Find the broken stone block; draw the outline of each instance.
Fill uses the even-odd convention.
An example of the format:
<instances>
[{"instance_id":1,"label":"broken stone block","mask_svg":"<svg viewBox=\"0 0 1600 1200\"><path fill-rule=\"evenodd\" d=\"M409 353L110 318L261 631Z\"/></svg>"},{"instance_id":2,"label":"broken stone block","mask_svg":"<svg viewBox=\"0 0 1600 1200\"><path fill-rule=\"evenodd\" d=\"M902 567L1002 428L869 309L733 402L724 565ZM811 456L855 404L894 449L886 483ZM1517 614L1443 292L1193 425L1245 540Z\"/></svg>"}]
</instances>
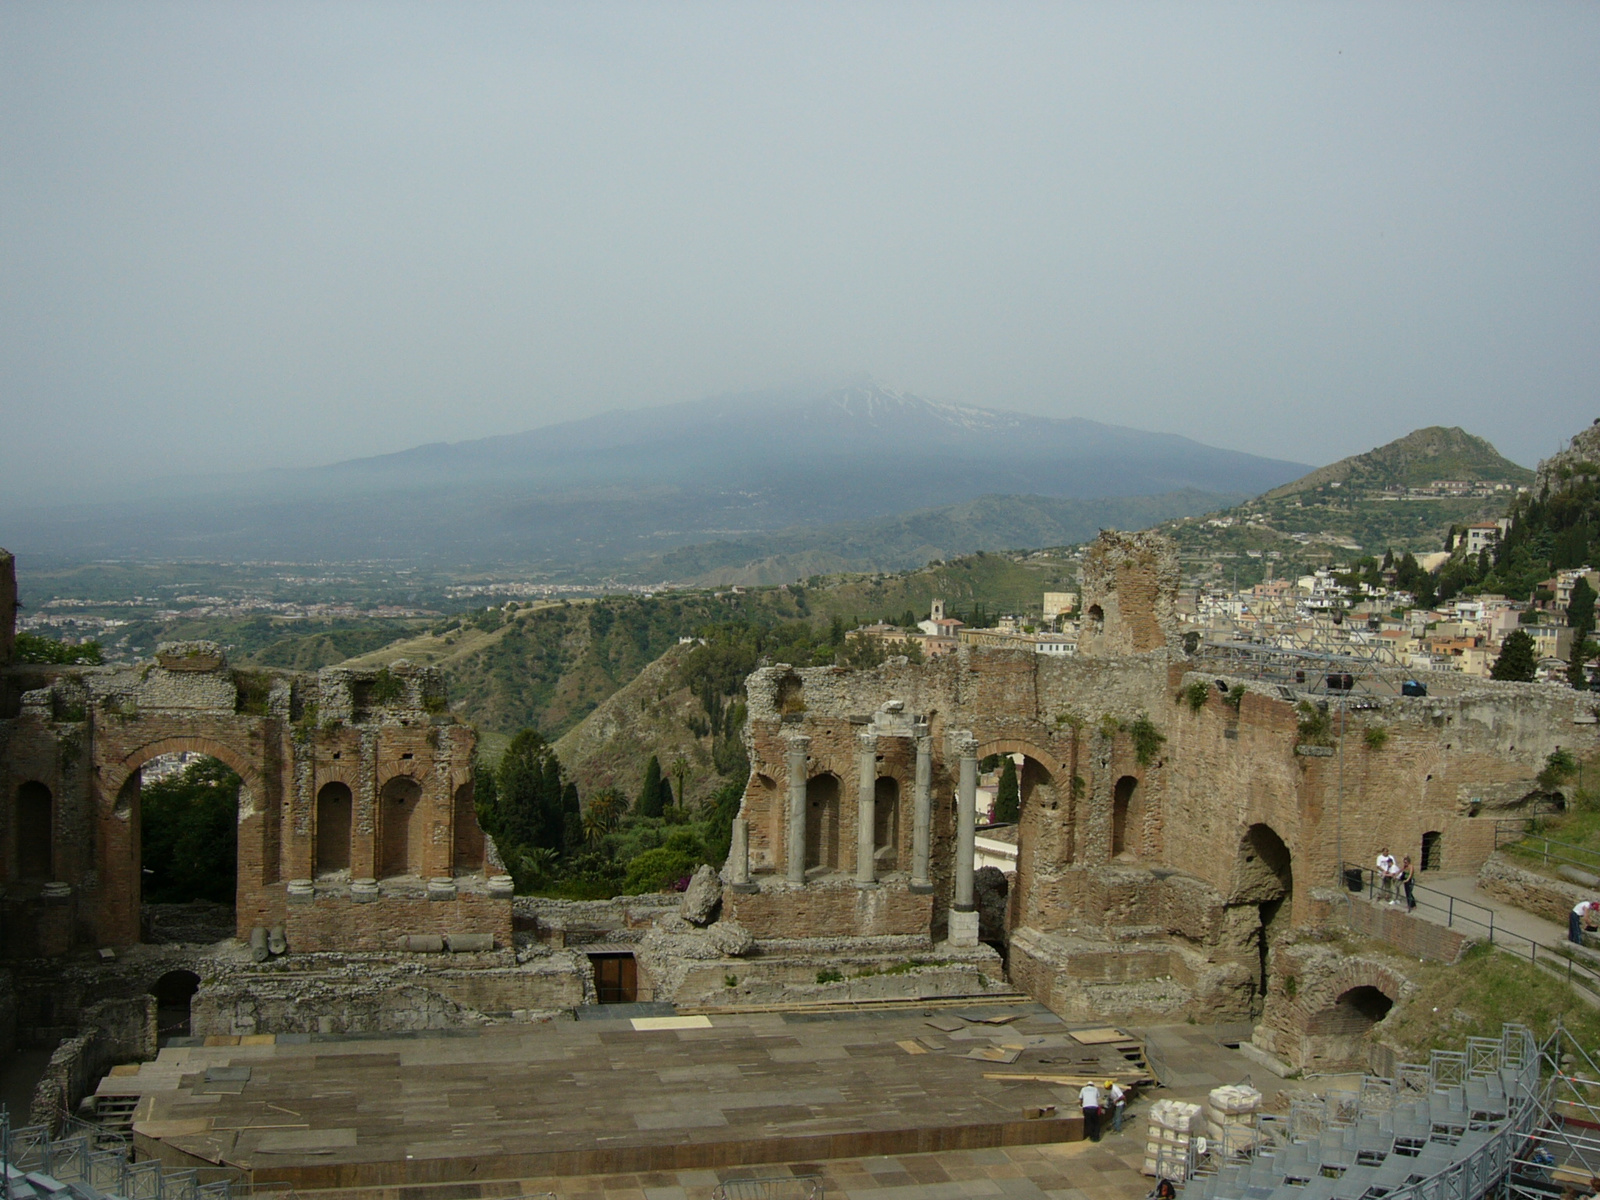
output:
<instances>
[{"instance_id":1,"label":"broken stone block","mask_svg":"<svg viewBox=\"0 0 1600 1200\"><path fill-rule=\"evenodd\" d=\"M724 957L741 957L749 953L754 946L754 937L736 921L728 920L721 920L709 926L705 932L712 943Z\"/></svg>"},{"instance_id":2,"label":"broken stone block","mask_svg":"<svg viewBox=\"0 0 1600 1200\"><path fill-rule=\"evenodd\" d=\"M697 926L709 925L721 901L721 882L715 870L708 865L702 864L695 872L681 902L680 913L684 919Z\"/></svg>"}]
</instances>

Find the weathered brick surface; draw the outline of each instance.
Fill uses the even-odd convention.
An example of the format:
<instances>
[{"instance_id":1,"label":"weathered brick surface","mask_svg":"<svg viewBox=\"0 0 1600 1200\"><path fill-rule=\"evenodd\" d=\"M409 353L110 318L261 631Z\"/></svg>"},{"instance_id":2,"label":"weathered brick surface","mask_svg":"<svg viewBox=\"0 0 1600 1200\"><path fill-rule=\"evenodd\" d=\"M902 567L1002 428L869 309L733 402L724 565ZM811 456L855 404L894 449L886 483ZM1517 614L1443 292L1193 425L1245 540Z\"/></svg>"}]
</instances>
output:
<instances>
[{"instance_id":1,"label":"weathered brick surface","mask_svg":"<svg viewBox=\"0 0 1600 1200\"><path fill-rule=\"evenodd\" d=\"M287 921L286 883L318 873L318 795L331 783L350 789L348 862L336 864L341 880L398 875L420 881L462 875L482 880L486 847L472 807L471 772L474 734L445 715L442 679L432 670L394 663L387 673L326 670L314 677L266 673L246 679L246 692L214 643L164 644L155 662L141 667L58 669L42 673L13 667L6 677L29 681L16 710L0 720L0 882L5 888L5 955L63 954L76 945L123 946L139 941L141 877L138 777L141 766L159 755L187 751L214 756L242 776L238 826L236 916L238 934ZM298 918L306 940L325 948L371 943L411 916L387 915L387 905L357 906L346 900L344 917L322 912ZM51 861L46 865L20 862L13 799L25 782L48 787L52 805ZM452 932L484 932L509 941L509 900L460 902ZM69 898L46 896L45 881L70 887ZM341 929L356 940L341 944Z\"/></svg>"},{"instance_id":2,"label":"weathered brick surface","mask_svg":"<svg viewBox=\"0 0 1600 1200\"><path fill-rule=\"evenodd\" d=\"M904 881L888 881L872 887L859 888L850 880L836 878L798 888L772 881L766 882L761 891L743 894L725 889L723 896L723 919L736 920L757 938L823 938L897 936L926 936L929 932L933 897L909 892Z\"/></svg>"},{"instance_id":3,"label":"weathered brick surface","mask_svg":"<svg viewBox=\"0 0 1600 1200\"><path fill-rule=\"evenodd\" d=\"M1385 941L1409 957L1450 964L1456 963L1475 939L1466 933L1411 915L1403 908L1393 908L1361 898L1354 898L1345 911L1349 927L1355 932Z\"/></svg>"},{"instance_id":4,"label":"weathered brick surface","mask_svg":"<svg viewBox=\"0 0 1600 1200\"><path fill-rule=\"evenodd\" d=\"M288 904L285 925L290 952L391 951L398 949L402 936L492 933L497 949L512 946L512 907L508 901L468 893L451 900L429 900L421 891L409 896L389 894L370 902L352 903L348 896L320 893L313 902Z\"/></svg>"}]
</instances>

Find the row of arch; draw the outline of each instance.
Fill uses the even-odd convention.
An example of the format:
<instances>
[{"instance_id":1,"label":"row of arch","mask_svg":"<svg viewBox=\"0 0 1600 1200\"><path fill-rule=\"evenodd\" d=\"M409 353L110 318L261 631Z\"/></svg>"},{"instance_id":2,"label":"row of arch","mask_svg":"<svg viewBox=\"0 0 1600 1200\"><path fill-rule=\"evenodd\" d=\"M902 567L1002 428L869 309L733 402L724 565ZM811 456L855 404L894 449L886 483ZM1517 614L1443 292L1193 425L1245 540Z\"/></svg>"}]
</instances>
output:
<instances>
[{"instance_id":1,"label":"row of arch","mask_svg":"<svg viewBox=\"0 0 1600 1200\"><path fill-rule=\"evenodd\" d=\"M840 855L842 817L840 779L830 771L809 777L806 787L806 869L841 870L844 865ZM900 805L901 790L898 780L890 776L878 776L874 786L874 857L881 872L898 870L901 822Z\"/></svg>"}]
</instances>

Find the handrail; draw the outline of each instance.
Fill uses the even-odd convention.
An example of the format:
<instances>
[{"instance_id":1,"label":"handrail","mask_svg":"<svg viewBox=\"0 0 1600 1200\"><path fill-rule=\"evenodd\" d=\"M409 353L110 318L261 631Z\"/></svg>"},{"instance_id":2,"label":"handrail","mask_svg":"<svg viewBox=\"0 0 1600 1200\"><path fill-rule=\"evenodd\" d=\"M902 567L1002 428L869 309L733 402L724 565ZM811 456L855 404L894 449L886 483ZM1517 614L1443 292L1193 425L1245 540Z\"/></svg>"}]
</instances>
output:
<instances>
[{"instance_id":1,"label":"handrail","mask_svg":"<svg viewBox=\"0 0 1600 1200\"><path fill-rule=\"evenodd\" d=\"M1595 872L1600 873L1600 851L1550 838L1542 834L1537 834L1527 828L1527 823L1535 818L1501 818L1494 821L1494 849L1504 848L1539 856L1546 865L1552 860ZM1508 825L1521 826L1515 837L1503 836L1502 827ZM1587 855L1587 860L1571 857L1572 854ZM1539 848L1524 843L1538 842Z\"/></svg>"},{"instance_id":2,"label":"handrail","mask_svg":"<svg viewBox=\"0 0 1600 1200\"><path fill-rule=\"evenodd\" d=\"M1600 1001L1600 971L1578 960L1574 950L1553 947L1496 925L1494 910L1474 902L1461 899L1419 884L1413 884L1418 909L1427 909L1444 914L1446 928L1475 927L1485 932L1485 941L1501 951L1522 956L1525 951L1529 961L1560 974L1563 970L1549 962L1555 958L1565 964L1564 974L1568 983L1583 989ZM1340 891L1349 891L1347 882L1352 872L1360 872L1368 899L1377 902L1378 879L1376 869L1345 863L1338 874ZM1403 890L1396 884L1395 895L1403 899ZM1472 913L1487 914L1487 920ZM1541 950L1544 955L1543 963L1539 958Z\"/></svg>"}]
</instances>

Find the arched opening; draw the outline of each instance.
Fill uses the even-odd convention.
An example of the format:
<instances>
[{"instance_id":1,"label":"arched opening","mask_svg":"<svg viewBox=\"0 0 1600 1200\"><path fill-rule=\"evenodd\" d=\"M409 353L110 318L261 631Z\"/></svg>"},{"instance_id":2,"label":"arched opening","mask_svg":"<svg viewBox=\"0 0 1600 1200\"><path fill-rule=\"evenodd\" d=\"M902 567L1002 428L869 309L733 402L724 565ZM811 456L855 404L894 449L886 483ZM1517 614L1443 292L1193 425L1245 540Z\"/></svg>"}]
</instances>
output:
<instances>
[{"instance_id":1,"label":"arched opening","mask_svg":"<svg viewBox=\"0 0 1600 1200\"><path fill-rule=\"evenodd\" d=\"M351 865L351 837L353 800L350 788L342 782L330 782L322 787L318 794L316 808L316 875L320 878L348 876Z\"/></svg>"},{"instance_id":2,"label":"arched opening","mask_svg":"<svg viewBox=\"0 0 1600 1200\"><path fill-rule=\"evenodd\" d=\"M48 881L54 879L53 835L54 831L53 797L49 788L39 781L27 781L18 786L16 801L16 819L17 878L24 880Z\"/></svg>"},{"instance_id":3,"label":"arched opening","mask_svg":"<svg viewBox=\"0 0 1600 1200\"><path fill-rule=\"evenodd\" d=\"M1123 856L1138 857L1144 823L1143 798L1140 793L1138 779L1130 774L1118 778L1113 791L1111 853L1113 858Z\"/></svg>"},{"instance_id":4,"label":"arched opening","mask_svg":"<svg viewBox=\"0 0 1600 1200\"><path fill-rule=\"evenodd\" d=\"M898 870L899 827L899 799L900 791L898 781L891 777L881 776L876 781L874 791L874 817L875 827L874 838L875 860L878 871L883 872Z\"/></svg>"},{"instance_id":5,"label":"arched opening","mask_svg":"<svg viewBox=\"0 0 1600 1200\"><path fill-rule=\"evenodd\" d=\"M422 787L410 776L396 776L385 783L380 792L379 832L380 836L379 877L384 878L423 874L419 860L426 842L420 829L414 828L422 818Z\"/></svg>"},{"instance_id":6,"label":"arched opening","mask_svg":"<svg viewBox=\"0 0 1600 1200\"><path fill-rule=\"evenodd\" d=\"M1375 986L1363 985L1346 990L1337 997L1333 1004L1313 1014L1307 1022L1303 1057L1306 1066L1359 1065L1365 1061L1368 1037L1373 1027L1387 1015L1393 1006L1393 999Z\"/></svg>"},{"instance_id":7,"label":"arched opening","mask_svg":"<svg viewBox=\"0 0 1600 1200\"><path fill-rule=\"evenodd\" d=\"M155 943L207 944L233 936L237 881L238 826L242 778L221 760L191 751L154 756L133 773L118 800L136 811L142 940Z\"/></svg>"},{"instance_id":8,"label":"arched opening","mask_svg":"<svg viewBox=\"0 0 1600 1200\"><path fill-rule=\"evenodd\" d=\"M453 864L455 872L459 874L476 872L484 870L485 850L484 834L477 821L474 803L473 785L470 781L460 785L456 791L453 804L454 819Z\"/></svg>"},{"instance_id":9,"label":"arched opening","mask_svg":"<svg viewBox=\"0 0 1600 1200\"><path fill-rule=\"evenodd\" d=\"M1255 1004L1258 1010L1264 998L1270 973L1272 948L1287 925L1292 906L1293 879L1291 854L1287 846L1269 825L1255 823L1247 829L1241 841L1233 903L1256 905L1259 919L1258 950L1258 974Z\"/></svg>"},{"instance_id":10,"label":"arched opening","mask_svg":"<svg viewBox=\"0 0 1600 1200\"><path fill-rule=\"evenodd\" d=\"M1085 620L1091 630L1097 632L1104 627L1104 613L1102 607L1098 604L1091 604L1085 612Z\"/></svg>"},{"instance_id":11,"label":"arched opening","mask_svg":"<svg viewBox=\"0 0 1600 1200\"><path fill-rule=\"evenodd\" d=\"M821 774L808 779L806 787L806 868L838 871L839 863L840 790L838 778L831 774Z\"/></svg>"},{"instance_id":12,"label":"arched opening","mask_svg":"<svg viewBox=\"0 0 1600 1200\"><path fill-rule=\"evenodd\" d=\"M1054 776L1044 764L1024 751L1016 768L1018 787L1018 815L1016 825L1016 865L1013 879L1006 881L1006 933L1030 921L1029 913L1034 885L1042 875L1054 871L1057 866L1071 861L1070 832L1061 817ZM1036 913L1032 922L1036 924L1039 918Z\"/></svg>"},{"instance_id":13,"label":"arched opening","mask_svg":"<svg viewBox=\"0 0 1600 1200\"><path fill-rule=\"evenodd\" d=\"M165 1045L167 1038L189 1036L191 1032L191 1019L192 999L199 989L200 979L194 972L179 969L164 973L149 990L157 1001L158 1044Z\"/></svg>"},{"instance_id":14,"label":"arched opening","mask_svg":"<svg viewBox=\"0 0 1600 1200\"><path fill-rule=\"evenodd\" d=\"M1423 834L1422 838L1421 853L1419 859L1420 869L1426 871L1437 871L1442 869L1442 831L1428 831Z\"/></svg>"}]
</instances>

